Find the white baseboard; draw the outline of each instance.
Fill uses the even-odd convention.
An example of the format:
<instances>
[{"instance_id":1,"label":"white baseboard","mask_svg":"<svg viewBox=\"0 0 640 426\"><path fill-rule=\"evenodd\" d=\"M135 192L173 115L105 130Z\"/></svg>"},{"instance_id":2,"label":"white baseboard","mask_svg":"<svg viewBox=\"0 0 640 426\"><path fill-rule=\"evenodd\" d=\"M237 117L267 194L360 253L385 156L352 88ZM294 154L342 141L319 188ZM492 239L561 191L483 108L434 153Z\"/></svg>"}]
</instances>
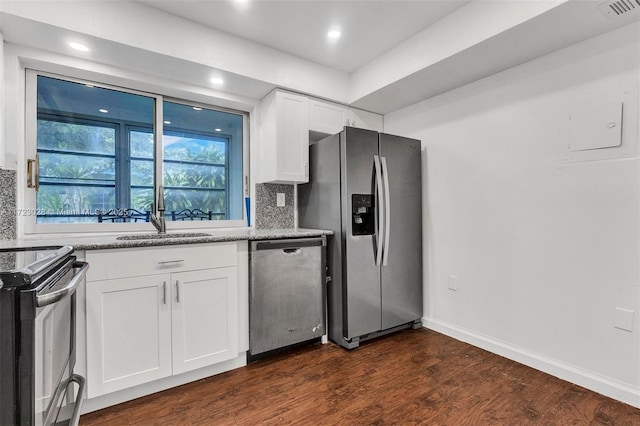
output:
<instances>
[{"instance_id":1,"label":"white baseboard","mask_svg":"<svg viewBox=\"0 0 640 426\"><path fill-rule=\"evenodd\" d=\"M422 318L423 325L427 328L456 339L499 355L562 379L640 409L640 388L616 381L589 371L525 349L497 339L435 319Z\"/></svg>"}]
</instances>

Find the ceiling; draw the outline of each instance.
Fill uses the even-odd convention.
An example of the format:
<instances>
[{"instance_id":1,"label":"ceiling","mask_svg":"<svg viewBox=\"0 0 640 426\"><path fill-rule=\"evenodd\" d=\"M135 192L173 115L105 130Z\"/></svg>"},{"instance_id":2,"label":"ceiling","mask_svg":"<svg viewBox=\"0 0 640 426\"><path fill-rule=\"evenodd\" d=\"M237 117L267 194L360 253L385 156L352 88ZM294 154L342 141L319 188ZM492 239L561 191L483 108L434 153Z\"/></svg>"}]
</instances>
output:
<instances>
[{"instance_id":1,"label":"ceiling","mask_svg":"<svg viewBox=\"0 0 640 426\"><path fill-rule=\"evenodd\" d=\"M45 65L50 72L125 87L134 82L138 90L206 103L214 96L221 107L246 110L276 86L381 114L386 114L561 49L640 19L640 7L619 17L602 13L602 1L562 0L340 0L248 0L244 3L230 0L0 0L0 22L5 43L32 47L47 54L21 57L24 67L39 69ZM328 43L326 33L337 20L343 35L335 44ZM75 38L92 47L88 53L73 52L66 42ZM223 78L225 85L212 87L211 76Z\"/></svg>"},{"instance_id":2,"label":"ceiling","mask_svg":"<svg viewBox=\"0 0 640 426\"><path fill-rule=\"evenodd\" d=\"M466 4L469 0L302 0L250 0L241 2L232 0L167 0L159 1L144 0L140 2L154 8L279 50L346 73L351 73L405 40ZM341 30L341 37L337 40L328 40L327 33L331 29Z\"/></svg>"}]
</instances>

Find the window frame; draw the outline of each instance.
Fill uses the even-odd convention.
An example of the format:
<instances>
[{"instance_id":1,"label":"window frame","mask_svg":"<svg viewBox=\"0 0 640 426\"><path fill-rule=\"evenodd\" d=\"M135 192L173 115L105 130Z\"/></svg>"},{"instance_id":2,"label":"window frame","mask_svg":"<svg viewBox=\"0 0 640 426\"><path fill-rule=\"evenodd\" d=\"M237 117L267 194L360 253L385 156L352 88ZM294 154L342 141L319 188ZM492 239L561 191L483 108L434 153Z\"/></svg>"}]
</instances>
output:
<instances>
[{"instance_id":1,"label":"window frame","mask_svg":"<svg viewBox=\"0 0 640 426\"><path fill-rule=\"evenodd\" d=\"M156 198L160 187L163 183L164 170L163 163L163 137L164 133L163 112L163 102L173 102L195 107L235 114L242 116L242 140L240 144L242 148L241 193L243 197L248 195L249 169L249 126L250 118L248 112L203 103L187 97L177 98L102 82L26 68L25 73L25 160L37 158L37 123L38 119L37 98L37 81L39 76L54 78L81 84L90 84L96 87L153 98L154 104L154 122L152 130L154 134L154 198ZM18 209L18 215L23 216L25 234L72 233L123 233L149 231L157 232L150 222L124 223L79 223L63 224L37 223L36 191L31 188L25 188L24 209ZM241 219L231 219L204 221L166 221L166 230L232 228L247 227L246 212L243 206L238 213L241 213ZM121 137L131 130L143 128L138 123L128 122L121 126ZM96 123L107 123L110 121L92 120ZM238 204L244 206L244 197ZM229 165L229 158L225 160Z\"/></svg>"}]
</instances>

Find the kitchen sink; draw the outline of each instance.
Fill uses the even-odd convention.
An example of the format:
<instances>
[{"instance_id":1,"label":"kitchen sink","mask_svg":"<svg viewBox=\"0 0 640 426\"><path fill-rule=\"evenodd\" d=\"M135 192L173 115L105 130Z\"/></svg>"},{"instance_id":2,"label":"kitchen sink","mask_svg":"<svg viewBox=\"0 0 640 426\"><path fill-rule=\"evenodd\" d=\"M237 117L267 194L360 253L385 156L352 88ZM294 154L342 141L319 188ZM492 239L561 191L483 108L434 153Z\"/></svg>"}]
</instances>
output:
<instances>
[{"instance_id":1,"label":"kitchen sink","mask_svg":"<svg viewBox=\"0 0 640 426\"><path fill-rule=\"evenodd\" d=\"M206 237L211 236L211 234L205 233L173 233L169 234L145 234L129 235L116 237L116 240L141 240L162 239L185 238Z\"/></svg>"}]
</instances>

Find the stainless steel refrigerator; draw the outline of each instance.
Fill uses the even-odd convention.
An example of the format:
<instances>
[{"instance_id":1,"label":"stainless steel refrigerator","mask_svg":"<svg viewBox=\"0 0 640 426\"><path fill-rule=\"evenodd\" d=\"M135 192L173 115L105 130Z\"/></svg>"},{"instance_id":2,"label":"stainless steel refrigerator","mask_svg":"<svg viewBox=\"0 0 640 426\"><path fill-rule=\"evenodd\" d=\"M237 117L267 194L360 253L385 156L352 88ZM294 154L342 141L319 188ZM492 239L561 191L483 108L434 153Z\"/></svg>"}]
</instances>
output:
<instances>
[{"instance_id":1,"label":"stainless steel refrigerator","mask_svg":"<svg viewBox=\"0 0 640 426\"><path fill-rule=\"evenodd\" d=\"M331 340L348 349L357 347L361 341L404 328L421 326L422 304L421 141L347 126L341 131L310 146L310 183L298 186L299 227L329 229L335 232L327 245L328 275L332 278L327 287L328 305L328 332Z\"/></svg>"}]
</instances>

